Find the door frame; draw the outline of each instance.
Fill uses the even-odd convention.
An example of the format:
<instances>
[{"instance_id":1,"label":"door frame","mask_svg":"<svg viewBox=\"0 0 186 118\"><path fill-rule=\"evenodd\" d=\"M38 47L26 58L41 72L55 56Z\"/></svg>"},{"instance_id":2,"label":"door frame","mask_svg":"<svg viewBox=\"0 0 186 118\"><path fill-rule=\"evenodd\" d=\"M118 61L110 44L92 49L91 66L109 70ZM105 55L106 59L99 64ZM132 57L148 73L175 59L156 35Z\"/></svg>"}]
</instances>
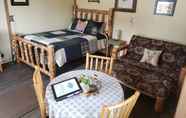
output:
<instances>
[{"instance_id":1,"label":"door frame","mask_svg":"<svg viewBox=\"0 0 186 118\"><path fill-rule=\"evenodd\" d=\"M8 0L4 0L5 12L6 16L7 28L8 28L9 40L11 52L11 58L13 58L9 61L13 61L14 60L13 55L12 42L13 38L12 34L12 30L10 18L10 14L9 7Z\"/></svg>"}]
</instances>

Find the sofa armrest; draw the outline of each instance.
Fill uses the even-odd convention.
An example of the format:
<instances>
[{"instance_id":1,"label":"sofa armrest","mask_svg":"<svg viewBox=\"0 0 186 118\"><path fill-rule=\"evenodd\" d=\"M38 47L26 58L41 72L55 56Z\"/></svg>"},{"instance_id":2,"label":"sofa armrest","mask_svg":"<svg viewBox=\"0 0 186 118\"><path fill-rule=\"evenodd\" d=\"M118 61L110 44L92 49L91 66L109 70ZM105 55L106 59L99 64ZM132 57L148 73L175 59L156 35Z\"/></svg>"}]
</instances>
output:
<instances>
[{"instance_id":1,"label":"sofa armrest","mask_svg":"<svg viewBox=\"0 0 186 118\"><path fill-rule=\"evenodd\" d=\"M186 76L186 67L183 67L181 70L179 81L179 83L177 84L182 85L183 82Z\"/></svg>"},{"instance_id":2,"label":"sofa armrest","mask_svg":"<svg viewBox=\"0 0 186 118\"><path fill-rule=\"evenodd\" d=\"M184 80L185 78L186 80L186 66L182 68L181 71L178 83L178 94L177 92L178 98L181 91Z\"/></svg>"},{"instance_id":3,"label":"sofa armrest","mask_svg":"<svg viewBox=\"0 0 186 118\"><path fill-rule=\"evenodd\" d=\"M126 44L122 46L117 48L115 46L112 50L112 56L115 60L116 59L118 58L118 54L122 51L123 51L123 54L121 55L126 55L127 53L128 45Z\"/></svg>"}]
</instances>

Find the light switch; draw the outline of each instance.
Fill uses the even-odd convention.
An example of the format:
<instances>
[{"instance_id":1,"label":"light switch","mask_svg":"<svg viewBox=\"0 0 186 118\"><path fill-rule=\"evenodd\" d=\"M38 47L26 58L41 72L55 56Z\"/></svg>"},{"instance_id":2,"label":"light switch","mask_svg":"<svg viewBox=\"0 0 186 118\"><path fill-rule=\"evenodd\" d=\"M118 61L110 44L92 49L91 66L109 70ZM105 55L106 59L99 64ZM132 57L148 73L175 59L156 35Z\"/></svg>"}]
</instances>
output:
<instances>
[{"instance_id":1,"label":"light switch","mask_svg":"<svg viewBox=\"0 0 186 118\"><path fill-rule=\"evenodd\" d=\"M134 24L135 20L135 17L133 15L130 19L130 23L133 24Z\"/></svg>"},{"instance_id":2,"label":"light switch","mask_svg":"<svg viewBox=\"0 0 186 118\"><path fill-rule=\"evenodd\" d=\"M10 15L9 18L9 22L15 22L14 15Z\"/></svg>"}]
</instances>

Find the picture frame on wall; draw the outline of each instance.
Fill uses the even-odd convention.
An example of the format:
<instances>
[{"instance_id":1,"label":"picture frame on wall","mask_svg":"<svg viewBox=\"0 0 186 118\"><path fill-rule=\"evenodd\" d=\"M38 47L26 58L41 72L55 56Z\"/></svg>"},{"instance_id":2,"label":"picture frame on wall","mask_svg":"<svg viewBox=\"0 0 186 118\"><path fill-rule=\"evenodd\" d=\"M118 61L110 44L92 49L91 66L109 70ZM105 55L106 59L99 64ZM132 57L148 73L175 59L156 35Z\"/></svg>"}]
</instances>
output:
<instances>
[{"instance_id":1,"label":"picture frame on wall","mask_svg":"<svg viewBox=\"0 0 186 118\"><path fill-rule=\"evenodd\" d=\"M29 6L29 0L11 0L11 5L14 6Z\"/></svg>"},{"instance_id":2,"label":"picture frame on wall","mask_svg":"<svg viewBox=\"0 0 186 118\"><path fill-rule=\"evenodd\" d=\"M100 3L100 0L88 0L88 2L93 2Z\"/></svg>"},{"instance_id":3,"label":"picture frame on wall","mask_svg":"<svg viewBox=\"0 0 186 118\"><path fill-rule=\"evenodd\" d=\"M174 16L175 9L177 1L178 0L156 0L154 12L155 15L161 15L170 16Z\"/></svg>"},{"instance_id":4,"label":"picture frame on wall","mask_svg":"<svg viewBox=\"0 0 186 118\"><path fill-rule=\"evenodd\" d=\"M137 2L137 0L115 0L115 11L128 12L136 12Z\"/></svg>"}]
</instances>

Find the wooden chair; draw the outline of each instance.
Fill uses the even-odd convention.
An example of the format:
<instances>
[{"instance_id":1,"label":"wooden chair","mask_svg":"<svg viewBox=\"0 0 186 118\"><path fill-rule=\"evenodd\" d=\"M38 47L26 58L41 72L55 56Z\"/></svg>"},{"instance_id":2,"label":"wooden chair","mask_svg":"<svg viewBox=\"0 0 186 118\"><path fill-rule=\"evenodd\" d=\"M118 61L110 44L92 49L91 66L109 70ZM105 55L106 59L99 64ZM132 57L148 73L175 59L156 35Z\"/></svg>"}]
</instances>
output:
<instances>
[{"instance_id":1,"label":"wooden chair","mask_svg":"<svg viewBox=\"0 0 186 118\"><path fill-rule=\"evenodd\" d=\"M112 70L113 64L114 59L111 57L112 58L108 57L105 57L101 56L91 55L88 53L87 52L86 59L86 66L85 68L87 69L101 71L106 73L110 75L112 74Z\"/></svg>"},{"instance_id":2,"label":"wooden chair","mask_svg":"<svg viewBox=\"0 0 186 118\"><path fill-rule=\"evenodd\" d=\"M35 67L35 71L33 77L33 83L35 91L39 106L40 110L41 118L46 118L46 110L44 96L44 87L43 82L41 76L40 70L39 67Z\"/></svg>"},{"instance_id":3,"label":"wooden chair","mask_svg":"<svg viewBox=\"0 0 186 118\"><path fill-rule=\"evenodd\" d=\"M134 107L140 95L140 92L136 91L134 95L133 95L129 98L121 103L117 105L111 106L110 107L106 106L103 107L101 113L101 118L129 118L129 116L132 111L132 110Z\"/></svg>"}]
</instances>

